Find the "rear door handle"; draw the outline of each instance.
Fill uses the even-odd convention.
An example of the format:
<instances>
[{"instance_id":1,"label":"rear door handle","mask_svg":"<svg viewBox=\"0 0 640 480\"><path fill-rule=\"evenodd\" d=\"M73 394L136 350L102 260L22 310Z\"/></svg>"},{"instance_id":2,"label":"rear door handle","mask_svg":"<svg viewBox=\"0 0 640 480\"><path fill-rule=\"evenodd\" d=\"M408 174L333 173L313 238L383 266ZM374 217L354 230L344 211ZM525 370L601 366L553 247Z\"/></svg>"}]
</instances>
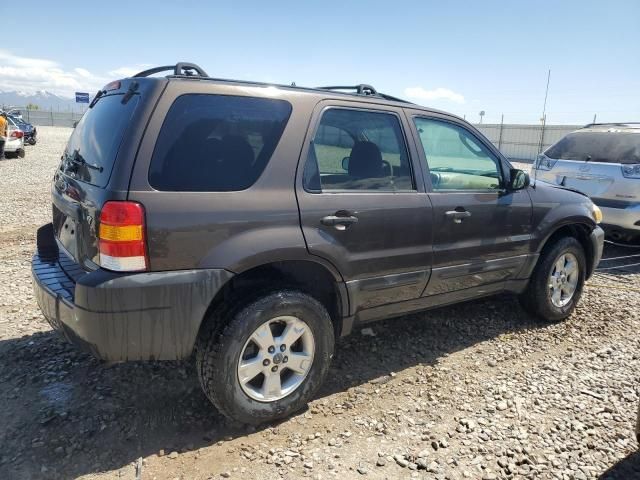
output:
<instances>
[{"instance_id":1,"label":"rear door handle","mask_svg":"<svg viewBox=\"0 0 640 480\"><path fill-rule=\"evenodd\" d=\"M344 216L332 215L322 217L321 222L322 224L328 226L334 226L336 229L343 230L350 225L358 222L358 217L351 215Z\"/></svg>"},{"instance_id":2,"label":"rear door handle","mask_svg":"<svg viewBox=\"0 0 640 480\"><path fill-rule=\"evenodd\" d=\"M471 216L471 212L464 210L451 210L453 211L449 211L445 212L445 214L448 218L452 218L455 224L456 223L462 223L462 220Z\"/></svg>"}]
</instances>

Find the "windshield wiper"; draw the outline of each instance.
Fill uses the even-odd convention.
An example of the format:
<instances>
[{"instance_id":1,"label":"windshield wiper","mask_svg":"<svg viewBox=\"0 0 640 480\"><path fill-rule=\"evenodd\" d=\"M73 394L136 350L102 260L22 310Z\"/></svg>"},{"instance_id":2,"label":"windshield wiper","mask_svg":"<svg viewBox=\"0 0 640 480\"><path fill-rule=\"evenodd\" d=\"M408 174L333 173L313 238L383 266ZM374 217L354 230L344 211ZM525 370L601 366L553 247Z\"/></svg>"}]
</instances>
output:
<instances>
[{"instance_id":1,"label":"windshield wiper","mask_svg":"<svg viewBox=\"0 0 640 480\"><path fill-rule=\"evenodd\" d=\"M76 149L71 156L67 155L67 158L72 162L76 164L81 165L94 170L101 172L103 171L103 167L98 165L92 164L87 162L81 154Z\"/></svg>"}]
</instances>

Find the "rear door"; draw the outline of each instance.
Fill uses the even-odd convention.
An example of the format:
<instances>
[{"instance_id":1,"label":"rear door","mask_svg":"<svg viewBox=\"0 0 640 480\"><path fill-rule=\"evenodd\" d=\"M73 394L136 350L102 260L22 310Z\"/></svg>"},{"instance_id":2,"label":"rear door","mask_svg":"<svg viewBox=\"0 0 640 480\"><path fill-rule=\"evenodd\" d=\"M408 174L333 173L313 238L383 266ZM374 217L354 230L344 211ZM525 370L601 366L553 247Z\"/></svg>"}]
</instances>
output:
<instances>
[{"instance_id":1,"label":"rear door","mask_svg":"<svg viewBox=\"0 0 640 480\"><path fill-rule=\"evenodd\" d=\"M340 271L350 291L351 312L420 297L428 279L431 263L432 215L420 171L411 164L416 153L406 140L407 124L400 110L390 107L342 101L325 101L318 105L312 118L311 127L302 152L303 171L298 174L297 191L302 229L309 252L328 260Z\"/></svg>"},{"instance_id":2,"label":"rear door","mask_svg":"<svg viewBox=\"0 0 640 480\"><path fill-rule=\"evenodd\" d=\"M531 200L526 190L512 192L505 188L508 166L486 141L464 123L450 117L415 112L412 116L412 127L420 149L422 165L425 170L434 217L434 255L432 276L425 292L427 296L465 290L471 296L502 290L505 280L516 276L527 258L531 232Z\"/></svg>"}]
</instances>

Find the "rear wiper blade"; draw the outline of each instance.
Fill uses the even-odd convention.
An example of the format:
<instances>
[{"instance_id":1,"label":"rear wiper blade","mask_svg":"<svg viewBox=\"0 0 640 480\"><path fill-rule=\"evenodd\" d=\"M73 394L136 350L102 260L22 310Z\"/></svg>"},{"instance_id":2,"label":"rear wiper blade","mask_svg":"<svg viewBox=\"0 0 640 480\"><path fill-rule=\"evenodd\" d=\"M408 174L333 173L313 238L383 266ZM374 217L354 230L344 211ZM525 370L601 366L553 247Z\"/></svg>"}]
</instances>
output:
<instances>
[{"instance_id":1,"label":"rear wiper blade","mask_svg":"<svg viewBox=\"0 0 640 480\"><path fill-rule=\"evenodd\" d=\"M107 93L107 91L105 90L99 90L94 97L88 107L90 109L94 107L97 102L101 97Z\"/></svg>"},{"instance_id":2,"label":"rear wiper blade","mask_svg":"<svg viewBox=\"0 0 640 480\"><path fill-rule=\"evenodd\" d=\"M102 172L104 167L98 165L92 164L87 162L77 150L70 156L66 157L72 162L86 167L92 169Z\"/></svg>"}]
</instances>

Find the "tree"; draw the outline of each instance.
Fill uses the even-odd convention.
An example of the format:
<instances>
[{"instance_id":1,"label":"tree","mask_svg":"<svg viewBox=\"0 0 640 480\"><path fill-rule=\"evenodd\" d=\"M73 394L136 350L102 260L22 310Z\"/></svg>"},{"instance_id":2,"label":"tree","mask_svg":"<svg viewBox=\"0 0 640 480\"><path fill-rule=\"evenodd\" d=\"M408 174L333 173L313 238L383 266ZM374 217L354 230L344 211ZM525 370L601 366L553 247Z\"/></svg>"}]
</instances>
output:
<instances>
[{"instance_id":1,"label":"tree","mask_svg":"<svg viewBox=\"0 0 640 480\"><path fill-rule=\"evenodd\" d=\"M26 109L29 110L39 110L39 105L30 103L26 105Z\"/></svg>"}]
</instances>

